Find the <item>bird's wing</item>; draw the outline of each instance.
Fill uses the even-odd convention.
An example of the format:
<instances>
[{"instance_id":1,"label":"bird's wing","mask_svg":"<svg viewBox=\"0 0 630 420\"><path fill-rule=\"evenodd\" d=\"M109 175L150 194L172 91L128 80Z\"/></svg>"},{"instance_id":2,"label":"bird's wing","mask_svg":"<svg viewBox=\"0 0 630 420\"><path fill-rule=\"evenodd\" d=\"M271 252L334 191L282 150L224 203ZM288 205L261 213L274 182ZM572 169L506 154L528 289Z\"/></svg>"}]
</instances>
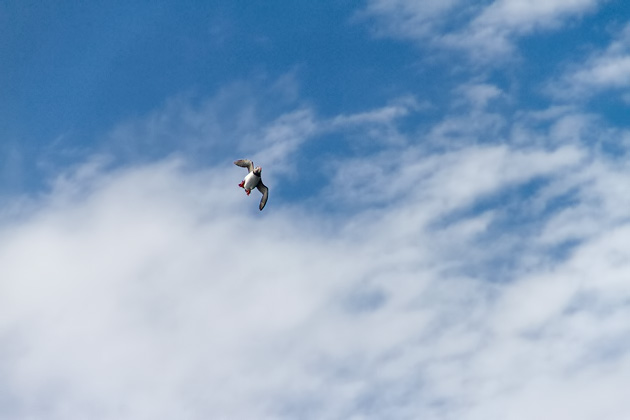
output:
<instances>
[{"instance_id":1,"label":"bird's wing","mask_svg":"<svg viewBox=\"0 0 630 420\"><path fill-rule=\"evenodd\" d=\"M253 162L247 159L240 159L235 161L234 160L234 164L238 166L243 167L248 169L248 172L252 172L254 168Z\"/></svg>"},{"instance_id":2,"label":"bird's wing","mask_svg":"<svg viewBox=\"0 0 630 420\"><path fill-rule=\"evenodd\" d=\"M262 193L262 197L259 205L259 209L262 211L266 204L268 197L268 187L263 184L262 180L257 184L257 189Z\"/></svg>"}]
</instances>

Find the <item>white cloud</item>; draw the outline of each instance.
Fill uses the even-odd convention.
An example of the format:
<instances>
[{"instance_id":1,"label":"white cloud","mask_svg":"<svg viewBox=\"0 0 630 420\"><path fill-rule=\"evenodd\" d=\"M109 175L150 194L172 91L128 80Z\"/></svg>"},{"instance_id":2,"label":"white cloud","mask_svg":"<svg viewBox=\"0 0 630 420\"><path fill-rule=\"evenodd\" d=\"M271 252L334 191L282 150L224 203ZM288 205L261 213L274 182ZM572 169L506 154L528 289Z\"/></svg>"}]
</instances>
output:
<instances>
[{"instance_id":1,"label":"white cloud","mask_svg":"<svg viewBox=\"0 0 630 420\"><path fill-rule=\"evenodd\" d=\"M340 115L333 117L329 124L331 125L331 129L338 129L350 126L363 126L366 124L391 124L396 122L396 119L404 117L410 114L412 110L417 110L423 107L412 97L403 97L381 108L365 112L348 115Z\"/></svg>"},{"instance_id":2,"label":"white cloud","mask_svg":"<svg viewBox=\"0 0 630 420\"><path fill-rule=\"evenodd\" d=\"M595 52L579 63L573 64L560 78L549 85L549 91L558 98L573 99L580 97L587 97L608 90L621 90L625 93L630 85L630 49L629 45L630 37L630 25L620 32L605 50Z\"/></svg>"},{"instance_id":3,"label":"white cloud","mask_svg":"<svg viewBox=\"0 0 630 420\"><path fill-rule=\"evenodd\" d=\"M297 102L294 75L290 73L275 80L257 79L246 82L236 82L223 87L211 97L201 98L193 94L181 95L167 100L165 104L143 118L134 118L120 124L102 139L102 153L115 156L118 161L150 161L164 157L173 150L191 157L197 157L205 163L215 160L217 156L233 152L252 153L269 143L265 138L285 135L297 137L294 141L301 141L302 136L309 136L309 110ZM300 127L292 125L296 133L283 131L287 119L298 119L303 122Z\"/></svg>"},{"instance_id":4,"label":"white cloud","mask_svg":"<svg viewBox=\"0 0 630 420\"><path fill-rule=\"evenodd\" d=\"M59 177L48 196L31 198L27 209L4 214L0 227L0 387L5 401L0 408L3 418L201 419L206 418L272 419L411 418L474 420L492 418L627 419L630 409L624 391L630 384L624 369L628 363L627 302L630 292L624 280L628 269L628 171L624 164L593 152L580 141L566 140L565 131L553 128L572 110L554 109L501 121L507 127L517 124L547 140L530 144L490 141L455 142L436 150L422 144L424 134L394 133L408 140L359 158L326 163L332 174L326 188L301 202L286 202L273 194L292 173L273 166L289 164L309 140L329 130L369 130L376 124L397 128L396 121L414 108L392 103L380 109L321 120L308 107L242 121L243 140L231 146L240 153L255 152L259 144L274 152L256 158L262 165L271 162L270 202L263 212L257 211L257 197L246 197L236 185L243 173L229 162L202 168L183 157L111 168L97 160ZM190 131L212 144L216 127L208 127L208 138L188 127L201 120L206 108L169 108L162 117L185 142ZM468 89L469 105L476 118L488 118L486 103L501 94L488 85L475 85ZM481 124L466 134L478 140L494 134L493 126ZM539 189L513 193L538 178L546 181ZM579 240L562 255L567 238ZM437 125L457 126L449 115ZM356 174L364 174L371 183L356 182ZM164 135L159 127L151 136ZM151 125L141 120L134 127Z\"/></svg>"},{"instance_id":5,"label":"white cloud","mask_svg":"<svg viewBox=\"0 0 630 420\"><path fill-rule=\"evenodd\" d=\"M509 32L522 33L530 32L538 27L544 27L555 26L568 16L578 16L595 8L602 0L495 0L474 19L473 26L489 26Z\"/></svg>"},{"instance_id":6,"label":"white cloud","mask_svg":"<svg viewBox=\"0 0 630 420\"><path fill-rule=\"evenodd\" d=\"M447 47L468 50L472 59L483 61L490 59L496 59L512 51L514 39L541 30L555 29L571 18L577 18L596 9L603 0L495 0L485 5L474 5L461 1L435 2L418 1L402 2L395 0L370 0L360 15L376 18L377 34L415 40L424 43L428 41L432 46L440 48Z\"/></svg>"},{"instance_id":7,"label":"white cloud","mask_svg":"<svg viewBox=\"0 0 630 420\"><path fill-rule=\"evenodd\" d=\"M424 38L430 35L445 22L442 21L446 16L452 13L454 9L462 7L462 0L431 0L420 2L415 1L393 0L372 0L367 3L365 10L360 13L360 16L374 16L380 19L380 25L376 27L379 34L384 35L395 35L407 38Z\"/></svg>"},{"instance_id":8,"label":"white cloud","mask_svg":"<svg viewBox=\"0 0 630 420\"><path fill-rule=\"evenodd\" d=\"M497 87L493 85L485 83L476 83L474 84L462 85L457 89L457 93L461 94L464 98L476 108L485 109L490 102L499 98L505 94Z\"/></svg>"},{"instance_id":9,"label":"white cloud","mask_svg":"<svg viewBox=\"0 0 630 420\"><path fill-rule=\"evenodd\" d=\"M515 151L503 146L466 147L452 152L427 156L423 149L407 148L403 155L397 156L393 153L389 152L371 160L360 159L346 160L336 174L333 182L336 202L344 202L365 205L373 203L383 204L414 199L426 210L428 220L436 215L469 205L474 201L513 184L575 166L580 162L582 152L572 147L567 147L553 151ZM368 186L362 184L362 178L353 176L358 173L369 174L371 182ZM417 214L423 214L424 210L416 210Z\"/></svg>"}]
</instances>

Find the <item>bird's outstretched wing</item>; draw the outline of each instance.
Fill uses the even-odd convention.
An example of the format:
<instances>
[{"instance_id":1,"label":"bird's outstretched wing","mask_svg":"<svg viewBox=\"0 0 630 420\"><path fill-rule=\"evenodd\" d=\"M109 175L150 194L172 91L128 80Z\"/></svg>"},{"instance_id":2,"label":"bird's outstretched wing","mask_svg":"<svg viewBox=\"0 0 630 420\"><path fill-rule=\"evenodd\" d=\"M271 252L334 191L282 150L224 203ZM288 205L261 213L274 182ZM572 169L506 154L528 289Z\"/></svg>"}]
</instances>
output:
<instances>
[{"instance_id":1,"label":"bird's outstretched wing","mask_svg":"<svg viewBox=\"0 0 630 420\"><path fill-rule=\"evenodd\" d=\"M247 159L240 159L235 161L234 160L234 164L238 166L243 167L248 169L248 172L252 172L254 168L253 162Z\"/></svg>"},{"instance_id":2,"label":"bird's outstretched wing","mask_svg":"<svg viewBox=\"0 0 630 420\"><path fill-rule=\"evenodd\" d=\"M262 193L262 197L259 205L259 209L262 211L266 204L268 197L268 187L263 184L262 180L257 184L257 189Z\"/></svg>"}]
</instances>

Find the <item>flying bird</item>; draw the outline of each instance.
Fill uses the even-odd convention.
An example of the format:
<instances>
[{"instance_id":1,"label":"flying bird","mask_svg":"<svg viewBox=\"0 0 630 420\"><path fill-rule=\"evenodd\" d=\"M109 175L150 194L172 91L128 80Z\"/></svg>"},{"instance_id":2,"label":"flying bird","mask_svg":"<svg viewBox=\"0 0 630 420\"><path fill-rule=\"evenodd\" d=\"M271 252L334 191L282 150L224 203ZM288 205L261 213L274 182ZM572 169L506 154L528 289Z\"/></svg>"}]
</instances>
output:
<instances>
[{"instance_id":1,"label":"flying bird","mask_svg":"<svg viewBox=\"0 0 630 420\"><path fill-rule=\"evenodd\" d=\"M244 189L248 197L252 189L256 188L263 194L258 208L262 211L266 204L268 197L268 189L262 181L261 174L262 168L259 166L254 168L253 162L247 159L239 159L234 162L235 165L246 168L248 169L248 173L243 180L238 186Z\"/></svg>"}]
</instances>

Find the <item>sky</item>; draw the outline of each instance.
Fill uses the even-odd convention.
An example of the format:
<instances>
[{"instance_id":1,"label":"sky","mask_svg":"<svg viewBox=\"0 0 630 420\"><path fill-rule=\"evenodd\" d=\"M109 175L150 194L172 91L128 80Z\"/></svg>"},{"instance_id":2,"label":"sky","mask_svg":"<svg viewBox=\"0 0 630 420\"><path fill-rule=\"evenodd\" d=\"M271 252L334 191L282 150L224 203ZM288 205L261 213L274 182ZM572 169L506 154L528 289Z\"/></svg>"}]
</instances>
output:
<instances>
[{"instance_id":1,"label":"sky","mask_svg":"<svg viewBox=\"0 0 630 420\"><path fill-rule=\"evenodd\" d=\"M178 1L173 0L69 2L8 0L0 4L0 416L4 419L269 419L582 420L630 418L630 131L630 4L622 0L466 0ZM259 191L248 196L237 186L247 172L231 162L244 157L261 166L270 197L264 212L258 211Z\"/></svg>"}]
</instances>

